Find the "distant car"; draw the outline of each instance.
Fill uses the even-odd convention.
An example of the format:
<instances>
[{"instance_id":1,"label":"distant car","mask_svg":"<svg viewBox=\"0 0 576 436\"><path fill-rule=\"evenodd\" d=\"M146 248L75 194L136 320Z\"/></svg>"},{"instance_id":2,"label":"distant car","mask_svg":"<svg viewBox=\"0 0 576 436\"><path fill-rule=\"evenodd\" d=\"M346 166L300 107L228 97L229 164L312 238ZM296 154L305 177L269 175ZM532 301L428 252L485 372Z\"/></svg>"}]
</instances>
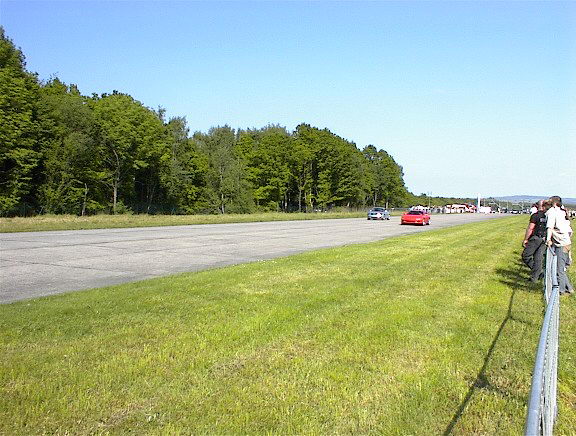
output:
<instances>
[{"instance_id":1,"label":"distant car","mask_svg":"<svg viewBox=\"0 0 576 436\"><path fill-rule=\"evenodd\" d=\"M390 220L390 213L385 208L379 207L374 207L368 211L367 219L370 220Z\"/></svg>"},{"instance_id":2,"label":"distant car","mask_svg":"<svg viewBox=\"0 0 576 436\"><path fill-rule=\"evenodd\" d=\"M415 211L409 211L403 214L401 218L401 225L408 224L416 224L424 226L430 224L430 215L422 211L418 211L414 210Z\"/></svg>"}]
</instances>

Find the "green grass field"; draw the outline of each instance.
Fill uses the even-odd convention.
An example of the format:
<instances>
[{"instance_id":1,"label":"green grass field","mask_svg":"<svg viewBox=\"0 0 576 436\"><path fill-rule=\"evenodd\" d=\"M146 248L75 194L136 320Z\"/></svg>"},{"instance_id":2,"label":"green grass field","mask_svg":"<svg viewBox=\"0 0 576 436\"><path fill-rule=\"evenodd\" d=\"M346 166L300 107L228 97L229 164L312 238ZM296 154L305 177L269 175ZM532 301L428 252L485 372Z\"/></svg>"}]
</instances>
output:
<instances>
[{"instance_id":1,"label":"green grass field","mask_svg":"<svg viewBox=\"0 0 576 436\"><path fill-rule=\"evenodd\" d=\"M526 220L519 216L384 240L380 242L312 252L291 257L15 303L0 306L0 434L342 434L428 435L435 434L518 435L523 430L532 369L544 310L540 286L528 286L526 270L518 262ZM559 412L556 435L573 435L576 424L576 314L574 297L562 297L559 375Z\"/></svg>"},{"instance_id":2,"label":"green grass field","mask_svg":"<svg viewBox=\"0 0 576 436\"><path fill-rule=\"evenodd\" d=\"M166 226L255 222L301 220L332 219L366 217L366 211L354 212L338 211L340 212L310 213L286 213L274 212L247 214L201 215L151 215L145 214L127 215L98 215L81 217L74 215L41 215L33 217L0 218L0 233L17 232L68 230L79 230L113 228L147 227Z\"/></svg>"}]
</instances>

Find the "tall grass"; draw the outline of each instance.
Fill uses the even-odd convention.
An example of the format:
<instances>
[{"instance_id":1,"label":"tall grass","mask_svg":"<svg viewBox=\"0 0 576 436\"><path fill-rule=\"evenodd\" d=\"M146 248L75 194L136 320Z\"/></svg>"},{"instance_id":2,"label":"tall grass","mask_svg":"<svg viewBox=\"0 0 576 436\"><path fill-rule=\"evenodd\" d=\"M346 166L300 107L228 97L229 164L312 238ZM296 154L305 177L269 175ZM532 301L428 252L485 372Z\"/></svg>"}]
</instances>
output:
<instances>
[{"instance_id":1,"label":"tall grass","mask_svg":"<svg viewBox=\"0 0 576 436\"><path fill-rule=\"evenodd\" d=\"M298 220L306 220L329 219L366 217L366 212L355 212L337 211L335 212L313 213L288 213L274 212L247 214L201 215L151 215L143 214L133 215L129 214L123 215L98 215L81 217L74 215L41 215L33 217L0 218L0 232L20 232L66 230L80 230L110 228L150 227L201 224L214 224Z\"/></svg>"},{"instance_id":2,"label":"tall grass","mask_svg":"<svg viewBox=\"0 0 576 436\"><path fill-rule=\"evenodd\" d=\"M532 368L543 312L541 288L527 284L527 275L518 258L525 220L513 217L401 237L374 243L319 251L273 260L39 299L0 306L0 434L132 433L141 434L335 434L520 434L523 427ZM576 320L573 299L562 297L558 434L570 434L576 426Z\"/></svg>"}]
</instances>

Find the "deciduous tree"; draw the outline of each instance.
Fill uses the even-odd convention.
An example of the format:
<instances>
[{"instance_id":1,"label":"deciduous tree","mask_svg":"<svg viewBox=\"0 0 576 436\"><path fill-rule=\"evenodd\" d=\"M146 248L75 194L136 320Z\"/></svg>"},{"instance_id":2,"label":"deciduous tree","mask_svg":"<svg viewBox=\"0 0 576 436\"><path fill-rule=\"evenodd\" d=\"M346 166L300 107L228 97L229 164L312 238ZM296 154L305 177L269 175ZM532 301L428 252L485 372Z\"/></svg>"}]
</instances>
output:
<instances>
[{"instance_id":1,"label":"deciduous tree","mask_svg":"<svg viewBox=\"0 0 576 436\"><path fill-rule=\"evenodd\" d=\"M27 202L32 203L33 199L27 196L32 193L34 171L38 166L40 155L38 150L39 144L39 131L37 115L37 106L39 87L36 77L25 70L25 59L22 53L5 34L4 29L0 26L0 214L15 213L17 208Z\"/></svg>"},{"instance_id":2,"label":"deciduous tree","mask_svg":"<svg viewBox=\"0 0 576 436\"><path fill-rule=\"evenodd\" d=\"M207 155L209 166L207 173L208 187L208 201L222 214L229 212L233 213L248 212L252 209L252 199L245 173L245 166L241 158L235 151L236 136L234 130L227 126L210 128L207 134L196 133L193 137L202 152Z\"/></svg>"}]
</instances>

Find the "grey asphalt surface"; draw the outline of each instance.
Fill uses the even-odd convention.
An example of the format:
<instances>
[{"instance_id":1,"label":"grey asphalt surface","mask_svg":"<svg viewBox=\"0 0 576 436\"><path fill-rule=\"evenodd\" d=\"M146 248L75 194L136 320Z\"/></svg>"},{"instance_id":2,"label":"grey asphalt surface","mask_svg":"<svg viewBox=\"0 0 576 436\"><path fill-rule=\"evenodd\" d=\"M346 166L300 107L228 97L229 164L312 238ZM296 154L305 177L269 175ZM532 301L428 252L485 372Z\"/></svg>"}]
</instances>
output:
<instances>
[{"instance_id":1,"label":"grey asphalt surface","mask_svg":"<svg viewBox=\"0 0 576 436\"><path fill-rule=\"evenodd\" d=\"M19 300L140 280L173 274L274 258L316 249L359 243L366 243L390 237L501 217L502 215L456 214L452 215L433 215L430 227L399 226L399 217L393 217L388 221L369 221L365 219L344 219L180 226L166 227L18 233L0 233L0 304Z\"/></svg>"}]
</instances>

